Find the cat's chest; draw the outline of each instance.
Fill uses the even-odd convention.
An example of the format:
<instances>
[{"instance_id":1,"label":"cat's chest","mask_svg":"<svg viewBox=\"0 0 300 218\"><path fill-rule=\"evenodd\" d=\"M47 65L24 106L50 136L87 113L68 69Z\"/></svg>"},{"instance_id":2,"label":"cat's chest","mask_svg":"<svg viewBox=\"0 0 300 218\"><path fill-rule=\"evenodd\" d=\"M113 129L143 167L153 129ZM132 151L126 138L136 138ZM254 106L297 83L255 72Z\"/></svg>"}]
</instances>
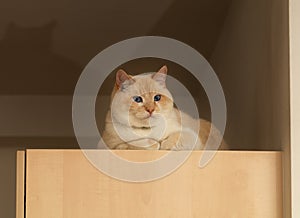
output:
<instances>
[{"instance_id":1,"label":"cat's chest","mask_svg":"<svg viewBox=\"0 0 300 218\"><path fill-rule=\"evenodd\" d=\"M159 141L164 139L166 138L172 133L176 132L181 131L180 125L175 121L170 121L165 123L161 123L161 125L157 125L150 128L143 128L133 129L136 135L142 138L151 138Z\"/></svg>"},{"instance_id":2,"label":"cat's chest","mask_svg":"<svg viewBox=\"0 0 300 218\"><path fill-rule=\"evenodd\" d=\"M139 137L144 137L142 138L152 136L153 138L153 128L134 128L132 129L133 133Z\"/></svg>"}]
</instances>

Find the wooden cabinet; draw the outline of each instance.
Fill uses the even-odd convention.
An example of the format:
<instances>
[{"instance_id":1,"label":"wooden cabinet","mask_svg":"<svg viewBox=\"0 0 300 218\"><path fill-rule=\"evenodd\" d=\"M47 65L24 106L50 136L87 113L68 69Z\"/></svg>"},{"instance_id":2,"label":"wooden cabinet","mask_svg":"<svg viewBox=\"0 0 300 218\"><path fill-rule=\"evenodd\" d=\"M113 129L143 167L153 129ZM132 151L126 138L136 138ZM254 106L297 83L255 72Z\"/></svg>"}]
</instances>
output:
<instances>
[{"instance_id":1,"label":"wooden cabinet","mask_svg":"<svg viewBox=\"0 0 300 218\"><path fill-rule=\"evenodd\" d=\"M243 217L260 218L271 218L282 217L282 173L281 169L282 163L282 152L223 151L218 152L212 161L204 168L198 168L199 160L203 152L199 151L194 151L186 162L173 173L156 181L141 183L123 182L110 177L97 170L88 160L80 150L28 150L18 152L18 173L17 218L46 218L97 218L133 218L137 217L162 218L170 217L175 218L195 218L202 217L221 218ZM158 157L167 152L161 151L118 151L118 155L127 158L142 161L143 157L152 158ZM100 156L110 151L98 150Z\"/></svg>"}]
</instances>

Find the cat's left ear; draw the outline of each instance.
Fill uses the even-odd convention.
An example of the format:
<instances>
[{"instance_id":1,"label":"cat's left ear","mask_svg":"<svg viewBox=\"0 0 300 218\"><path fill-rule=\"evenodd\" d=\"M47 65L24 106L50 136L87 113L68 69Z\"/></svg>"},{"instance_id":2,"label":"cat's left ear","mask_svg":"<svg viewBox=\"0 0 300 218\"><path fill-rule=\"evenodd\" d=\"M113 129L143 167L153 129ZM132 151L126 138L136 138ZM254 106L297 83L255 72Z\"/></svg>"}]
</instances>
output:
<instances>
[{"instance_id":1,"label":"cat's left ear","mask_svg":"<svg viewBox=\"0 0 300 218\"><path fill-rule=\"evenodd\" d=\"M117 72L116 77L116 84L117 88L121 89L121 90L127 87L135 82L134 79L123 70L121 69L120 68Z\"/></svg>"},{"instance_id":2,"label":"cat's left ear","mask_svg":"<svg viewBox=\"0 0 300 218\"><path fill-rule=\"evenodd\" d=\"M152 77L154 80L164 87L166 87L166 83L167 73L168 70L166 65L165 65L159 69L159 71L153 74Z\"/></svg>"}]
</instances>

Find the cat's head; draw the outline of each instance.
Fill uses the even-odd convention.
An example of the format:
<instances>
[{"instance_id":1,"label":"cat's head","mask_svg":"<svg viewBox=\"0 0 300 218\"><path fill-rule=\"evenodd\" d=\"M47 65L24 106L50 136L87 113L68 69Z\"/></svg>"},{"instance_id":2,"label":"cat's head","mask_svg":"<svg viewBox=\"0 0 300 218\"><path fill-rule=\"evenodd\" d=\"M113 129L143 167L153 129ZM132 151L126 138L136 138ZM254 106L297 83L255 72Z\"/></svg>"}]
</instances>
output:
<instances>
[{"instance_id":1,"label":"cat's head","mask_svg":"<svg viewBox=\"0 0 300 218\"><path fill-rule=\"evenodd\" d=\"M117 73L116 76L115 88L112 97L111 109L113 117L116 121L125 124L129 124L134 127L150 127L150 121L157 124L162 117L166 118L169 115L173 108L173 99L166 86L167 68L168 67L164 66L155 73L142 74L135 76L128 75L125 71L120 69Z\"/></svg>"}]
</instances>

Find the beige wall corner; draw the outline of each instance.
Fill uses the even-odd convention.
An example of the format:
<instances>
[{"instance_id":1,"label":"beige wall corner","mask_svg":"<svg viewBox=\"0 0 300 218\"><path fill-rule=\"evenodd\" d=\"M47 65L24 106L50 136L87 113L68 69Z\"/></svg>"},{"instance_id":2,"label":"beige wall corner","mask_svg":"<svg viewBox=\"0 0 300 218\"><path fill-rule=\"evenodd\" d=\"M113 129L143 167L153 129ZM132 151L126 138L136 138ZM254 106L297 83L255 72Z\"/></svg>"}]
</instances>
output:
<instances>
[{"instance_id":1,"label":"beige wall corner","mask_svg":"<svg viewBox=\"0 0 300 218\"><path fill-rule=\"evenodd\" d=\"M290 82L291 116L291 178L292 182L291 186L292 192L292 218L300 217L300 185L299 187L300 179L300 158L299 160L300 152L300 133L299 135L300 127L300 100L299 96L300 90L300 62L299 64L300 56L300 2L297 0L290 0L290 58Z\"/></svg>"}]
</instances>

